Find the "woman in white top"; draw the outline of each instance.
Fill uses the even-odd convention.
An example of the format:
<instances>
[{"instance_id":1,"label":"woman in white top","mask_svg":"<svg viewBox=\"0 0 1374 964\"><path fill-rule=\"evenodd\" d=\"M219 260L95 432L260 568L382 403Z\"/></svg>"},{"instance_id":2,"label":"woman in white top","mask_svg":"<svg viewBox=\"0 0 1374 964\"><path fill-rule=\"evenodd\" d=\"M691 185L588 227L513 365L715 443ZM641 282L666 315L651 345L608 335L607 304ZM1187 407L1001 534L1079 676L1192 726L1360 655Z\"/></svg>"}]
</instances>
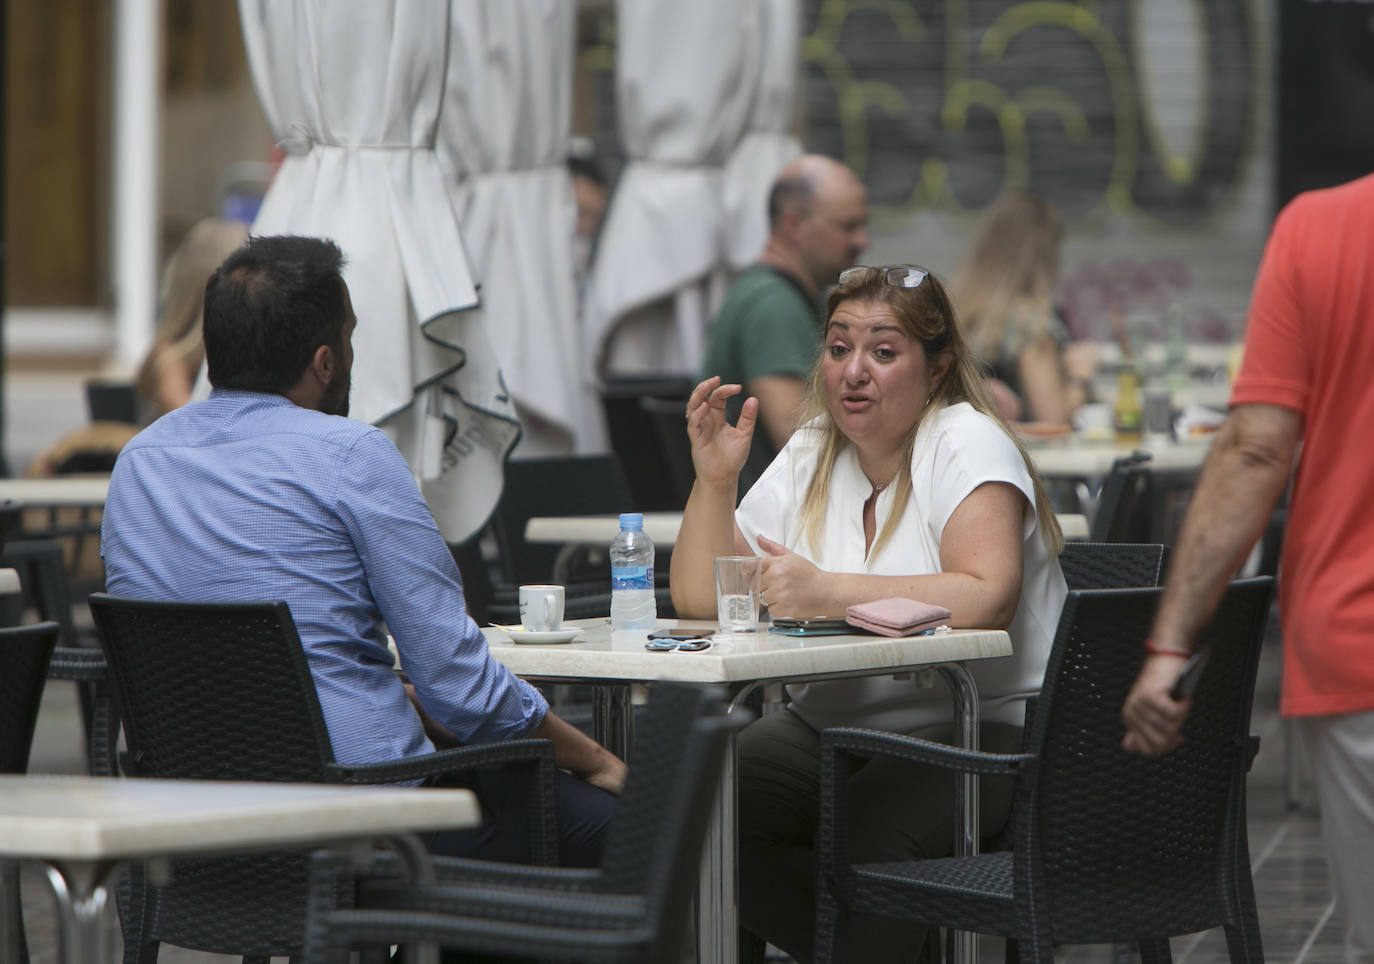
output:
<instances>
[{"instance_id":1,"label":"woman in white top","mask_svg":"<svg viewBox=\"0 0 1374 964\"><path fill-rule=\"evenodd\" d=\"M1014 752L1019 746L1025 697L1038 690L1066 589L1056 560L1063 539L1027 454L996 413L960 332L943 286L920 267L848 268L830 295L823 348L813 373L806 421L735 510L735 479L747 455L758 405L747 400L734 428L724 420L725 400L741 389L710 378L696 387L686 409L696 477L672 558L671 585L674 604L681 617L710 618L715 610L712 558L732 554L761 554L761 592L773 616L840 616L852 604L901 595L950 608L955 627L1004 627L1012 637L1013 656L970 664L980 690L984 749ZM948 739L951 704L947 691L883 677L793 686L788 711L765 716L743 732L740 743L741 915L745 927L804 962L810 960L814 898L812 842L816 825L819 731L829 726L854 724ZM879 759L858 768L851 781L851 853L857 861L947 855L953 838L953 780L939 771ZM924 941L920 928L875 919L851 928L850 960L917 960ZM997 830L1010 810L1009 787L983 781L984 829Z\"/></svg>"}]
</instances>

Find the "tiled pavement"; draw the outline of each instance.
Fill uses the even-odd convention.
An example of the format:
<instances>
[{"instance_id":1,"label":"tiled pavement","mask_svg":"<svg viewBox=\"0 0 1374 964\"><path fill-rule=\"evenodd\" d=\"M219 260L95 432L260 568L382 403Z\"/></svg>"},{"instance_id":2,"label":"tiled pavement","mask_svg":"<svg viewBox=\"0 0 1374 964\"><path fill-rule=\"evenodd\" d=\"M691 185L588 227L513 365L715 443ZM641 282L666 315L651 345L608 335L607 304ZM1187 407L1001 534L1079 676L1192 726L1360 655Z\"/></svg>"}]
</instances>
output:
<instances>
[{"instance_id":1,"label":"tiled pavement","mask_svg":"<svg viewBox=\"0 0 1374 964\"><path fill-rule=\"evenodd\" d=\"M1254 730L1262 736L1262 748L1249 779L1250 840L1255 882L1266 960L1299 964L1333 964L1340 961L1340 923L1334 914L1321 851L1315 810L1309 786L1300 795L1301 804L1295 812L1285 808L1283 789L1283 729L1276 715L1278 645L1273 642L1266 645L1254 713ZM79 738L80 724L71 685L55 684L46 692L31 767L36 772L63 773L82 772L84 764ZM37 872L26 869L23 877L25 912L33 964L55 963L55 924L45 884ZM1174 959L1181 964L1210 964L1228 960L1222 932L1215 931L1173 940ZM235 959L165 946L160 955L161 964L209 964ZM1111 948L1094 946L1061 949L1058 960L1080 964L1112 961ZM985 962L1002 961L1002 943L984 938L980 955Z\"/></svg>"}]
</instances>

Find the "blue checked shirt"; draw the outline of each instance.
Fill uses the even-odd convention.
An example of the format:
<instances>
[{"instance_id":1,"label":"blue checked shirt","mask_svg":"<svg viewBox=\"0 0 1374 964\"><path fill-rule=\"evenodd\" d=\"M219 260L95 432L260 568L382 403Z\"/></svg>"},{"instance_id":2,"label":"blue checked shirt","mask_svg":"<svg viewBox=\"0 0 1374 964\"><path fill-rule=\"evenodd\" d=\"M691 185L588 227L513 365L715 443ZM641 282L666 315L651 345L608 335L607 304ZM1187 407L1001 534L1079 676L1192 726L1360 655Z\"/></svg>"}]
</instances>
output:
<instances>
[{"instance_id":1,"label":"blue checked shirt","mask_svg":"<svg viewBox=\"0 0 1374 964\"><path fill-rule=\"evenodd\" d=\"M393 668L384 636L388 627L426 712L465 742L491 742L525 735L542 720L548 705L537 691L489 656L483 636L466 612L459 572L403 457L383 432L364 424L302 408L278 395L215 390L209 398L163 416L125 446L113 471L101 533L109 593L122 596L203 601L287 600L301 636L337 760L348 763L391 760L427 752L432 748Z\"/></svg>"}]
</instances>

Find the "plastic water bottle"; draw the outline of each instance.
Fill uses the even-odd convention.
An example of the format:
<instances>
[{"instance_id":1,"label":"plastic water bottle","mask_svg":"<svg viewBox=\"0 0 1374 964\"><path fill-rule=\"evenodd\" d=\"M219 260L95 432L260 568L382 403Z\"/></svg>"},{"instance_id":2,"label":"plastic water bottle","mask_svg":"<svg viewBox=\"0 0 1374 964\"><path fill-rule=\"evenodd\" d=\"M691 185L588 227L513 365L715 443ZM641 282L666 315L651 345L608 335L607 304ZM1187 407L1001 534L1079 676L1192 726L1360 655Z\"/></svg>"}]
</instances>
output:
<instances>
[{"instance_id":1,"label":"plastic water bottle","mask_svg":"<svg viewBox=\"0 0 1374 964\"><path fill-rule=\"evenodd\" d=\"M622 513L619 518L621 530L609 547L612 575L611 620L613 631L652 631L656 623L656 604L654 592L654 547L652 541L643 531L643 516L639 513Z\"/></svg>"}]
</instances>

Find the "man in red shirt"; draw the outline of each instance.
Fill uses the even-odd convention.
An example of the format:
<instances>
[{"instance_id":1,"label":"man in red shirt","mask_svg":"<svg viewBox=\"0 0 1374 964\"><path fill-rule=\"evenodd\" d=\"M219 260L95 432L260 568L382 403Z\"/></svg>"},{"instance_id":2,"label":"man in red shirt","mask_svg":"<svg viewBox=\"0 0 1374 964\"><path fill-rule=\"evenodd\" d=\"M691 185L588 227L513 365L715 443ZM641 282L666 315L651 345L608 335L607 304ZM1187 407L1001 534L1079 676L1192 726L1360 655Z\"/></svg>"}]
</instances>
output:
<instances>
[{"instance_id":1,"label":"man in red shirt","mask_svg":"<svg viewBox=\"0 0 1374 964\"><path fill-rule=\"evenodd\" d=\"M1243 362L1232 393L1230 416L1215 440L1180 537L1144 666L1123 708L1126 750L1162 753L1176 745L1189 702L1169 698L1168 689L1228 582L1265 526L1302 446L1285 533L1279 601L1285 643L1281 712L1295 719L1313 766L1329 872L1345 925L1346 961L1374 961L1374 500L1374 446L1368 440L1374 407L1374 174L1344 185L1301 195L1279 213L1254 286Z\"/></svg>"}]
</instances>

